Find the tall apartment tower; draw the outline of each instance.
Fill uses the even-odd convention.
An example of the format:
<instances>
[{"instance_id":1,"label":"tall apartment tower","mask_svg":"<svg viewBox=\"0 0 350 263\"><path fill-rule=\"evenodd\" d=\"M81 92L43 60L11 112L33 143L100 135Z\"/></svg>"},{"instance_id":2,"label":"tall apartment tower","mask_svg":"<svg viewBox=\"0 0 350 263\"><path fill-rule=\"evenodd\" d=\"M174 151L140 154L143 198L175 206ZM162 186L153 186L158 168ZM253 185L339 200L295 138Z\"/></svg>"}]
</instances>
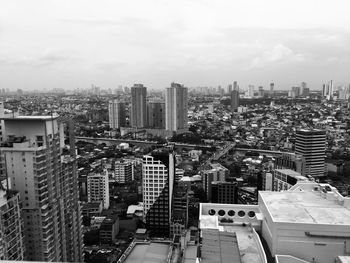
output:
<instances>
[{"instance_id":1,"label":"tall apartment tower","mask_svg":"<svg viewBox=\"0 0 350 263\"><path fill-rule=\"evenodd\" d=\"M104 209L108 209L109 207L109 186L108 171L106 170L101 174L89 174L87 177L87 188L88 202L102 202L102 205Z\"/></svg>"},{"instance_id":2,"label":"tall apartment tower","mask_svg":"<svg viewBox=\"0 0 350 263\"><path fill-rule=\"evenodd\" d=\"M239 106L239 91L237 90L233 90L231 93L231 110L232 112L237 111L237 110Z\"/></svg>"},{"instance_id":3,"label":"tall apartment tower","mask_svg":"<svg viewBox=\"0 0 350 263\"><path fill-rule=\"evenodd\" d=\"M0 260L22 261L24 258L23 230L23 222L21 218L20 211L20 206L19 195L17 191L3 189L3 188L0 184L0 231L1 235L0 244Z\"/></svg>"},{"instance_id":4,"label":"tall apartment tower","mask_svg":"<svg viewBox=\"0 0 350 263\"><path fill-rule=\"evenodd\" d=\"M271 84L270 82L270 91L273 92L274 91L274 87L275 85L273 81Z\"/></svg>"},{"instance_id":5,"label":"tall apartment tower","mask_svg":"<svg viewBox=\"0 0 350 263\"><path fill-rule=\"evenodd\" d=\"M147 126L147 108L146 103L147 93L147 89L141 84L134 84L134 85L131 89L131 111L130 115L131 123L131 127L138 128L143 128Z\"/></svg>"},{"instance_id":6,"label":"tall apartment tower","mask_svg":"<svg viewBox=\"0 0 350 263\"><path fill-rule=\"evenodd\" d=\"M326 136L326 132L322 130L318 130L298 130L296 133L295 149L295 153L303 156L305 161L304 170L303 168L302 175L305 176L311 175L313 177L320 177L325 175L325 156Z\"/></svg>"},{"instance_id":7,"label":"tall apartment tower","mask_svg":"<svg viewBox=\"0 0 350 263\"><path fill-rule=\"evenodd\" d=\"M0 101L0 142L1 143L3 142L5 129L4 128L4 122L1 118L4 117L5 112L4 109L4 105L3 101Z\"/></svg>"},{"instance_id":8,"label":"tall apartment tower","mask_svg":"<svg viewBox=\"0 0 350 263\"><path fill-rule=\"evenodd\" d=\"M175 156L168 150L151 152L151 155L146 155L143 157L142 174L143 201L144 207L144 215L147 229L149 230L152 236L165 237L169 237L170 233L171 216L173 192L175 175Z\"/></svg>"},{"instance_id":9,"label":"tall apartment tower","mask_svg":"<svg viewBox=\"0 0 350 263\"><path fill-rule=\"evenodd\" d=\"M17 190L20 195L20 200L22 204L21 215L24 225L24 244L25 248L24 259L31 261L61 261L82 262L82 240L80 207L78 201L78 191L76 162L74 152L74 141L70 136L71 155L63 155L64 139L63 129L65 124L56 116L18 116L4 118L6 130L6 139L0 149L3 156L10 189Z\"/></svg>"},{"instance_id":10,"label":"tall apartment tower","mask_svg":"<svg viewBox=\"0 0 350 263\"><path fill-rule=\"evenodd\" d=\"M134 176L133 175L133 165L131 162L123 161L118 161L116 162L115 163L115 178L116 182L123 184L131 182Z\"/></svg>"},{"instance_id":11,"label":"tall apartment tower","mask_svg":"<svg viewBox=\"0 0 350 263\"><path fill-rule=\"evenodd\" d=\"M171 87L166 89L166 130L172 131L177 132L175 131L180 131L187 130L188 126L188 118L187 114L188 110L188 92L187 88L182 85L175 83L171 83Z\"/></svg>"},{"instance_id":12,"label":"tall apartment tower","mask_svg":"<svg viewBox=\"0 0 350 263\"><path fill-rule=\"evenodd\" d=\"M119 100L111 100L113 101L109 101L109 125L111 129L120 129L118 128L123 127L127 124L126 123L125 104L122 102L117 101Z\"/></svg>"},{"instance_id":13,"label":"tall apartment tower","mask_svg":"<svg viewBox=\"0 0 350 263\"><path fill-rule=\"evenodd\" d=\"M164 129L165 127L165 103L163 102L149 102L147 106L148 123L148 127L151 128Z\"/></svg>"}]
</instances>

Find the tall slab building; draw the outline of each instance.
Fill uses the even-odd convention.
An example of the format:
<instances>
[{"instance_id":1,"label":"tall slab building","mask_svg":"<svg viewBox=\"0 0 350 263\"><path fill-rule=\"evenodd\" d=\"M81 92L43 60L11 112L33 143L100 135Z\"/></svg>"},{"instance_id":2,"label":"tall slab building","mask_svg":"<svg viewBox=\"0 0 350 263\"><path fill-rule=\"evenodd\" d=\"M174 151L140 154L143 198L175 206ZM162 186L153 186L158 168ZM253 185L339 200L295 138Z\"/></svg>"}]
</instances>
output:
<instances>
[{"instance_id":1,"label":"tall slab building","mask_svg":"<svg viewBox=\"0 0 350 263\"><path fill-rule=\"evenodd\" d=\"M122 127L126 126L126 122L125 105L124 103L117 100L111 100L113 101L109 101L109 125L111 129L118 129L121 127Z\"/></svg>"},{"instance_id":2,"label":"tall slab building","mask_svg":"<svg viewBox=\"0 0 350 263\"><path fill-rule=\"evenodd\" d=\"M231 110L232 112L237 111L237 110L239 106L239 91L237 90L233 90L231 93Z\"/></svg>"},{"instance_id":3,"label":"tall slab building","mask_svg":"<svg viewBox=\"0 0 350 263\"><path fill-rule=\"evenodd\" d=\"M141 84L134 84L134 85L131 89L131 110L130 115L131 123L131 127L136 128L143 128L147 126L147 107L146 103L147 95L147 89Z\"/></svg>"},{"instance_id":4,"label":"tall slab building","mask_svg":"<svg viewBox=\"0 0 350 263\"><path fill-rule=\"evenodd\" d=\"M303 168L302 175L305 176L310 175L314 177L320 177L325 175L325 158L326 136L326 132L322 130L307 130L303 129L297 131L296 134L295 149L295 153L303 156L305 160L304 170Z\"/></svg>"},{"instance_id":5,"label":"tall slab building","mask_svg":"<svg viewBox=\"0 0 350 263\"><path fill-rule=\"evenodd\" d=\"M165 127L165 103L163 102L149 102L147 106L148 123L148 127L151 128L164 129Z\"/></svg>"},{"instance_id":6,"label":"tall slab building","mask_svg":"<svg viewBox=\"0 0 350 263\"><path fill-rule=\"evenodd\" d=\"M184 131L188 129L188 91L186 87L177 83L171 83L171 86L166 89L166 130L175 132L180 131Z\"/></svg>"},{"instance_id":7,"label":"tall slab building","mask_svg":"<svg viewBox=\"0 0 350 263\"><path fill-rule=\"evenodd\" d=\"M169 237L170 233L172 203L175 173L175 159L174 154L166 150L162 150L158 151L154 151L151 155L146 155L143 157L142 172L142 182L143 194L144 214L146 227L150 232L152 236L165 237Z\"/></svg>"},{"instance_id":8,"label":"tall slab building","mask_svg":"<svg viewBox=\"0 0 350 263\"><path fill-rule=\"evenodd\" d=\"M81 224L82 225L80 206L78 200L77 168L75 155L74 138L70 138L70 154L63 155L64 141L64 123L56 116L19 116L4 118L6 130L6 138L2 144L0 150L3 156L10 188L19 192L22 206L21 215L24 225L24 245L25 249L24 260L52 262L50 261L83 262L82 251L83 245Z\"/></svg>"}]
</instances>

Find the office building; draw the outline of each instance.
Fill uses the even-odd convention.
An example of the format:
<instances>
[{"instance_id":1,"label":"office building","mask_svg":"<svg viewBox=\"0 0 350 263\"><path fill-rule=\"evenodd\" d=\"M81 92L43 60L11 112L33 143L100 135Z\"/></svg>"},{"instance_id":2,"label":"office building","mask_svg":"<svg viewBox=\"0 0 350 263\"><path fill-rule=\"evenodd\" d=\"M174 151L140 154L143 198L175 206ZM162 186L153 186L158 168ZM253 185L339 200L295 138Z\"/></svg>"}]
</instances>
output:
<instances>
[{"instance_id":1,"label":"office building","mask_svg":"<svg viewBox=\"0 0 350 263\"><path fill-rule=\"evenodd\" d=\"M61 119L56 116L18 116L4 118L6 130L6 139L0 149L6 161L6 171L9 181L10 188L19 192L22 205L21 215L24 225L24 232L25 260L36 261L61 261L82 262L82 249L81 214L78 199L78 190L74 140L71 136L70 155L62 155L64 144L64 137L63 132L65 120ZM72 137L72 126L70 122L69 131Z\"/></svg>"},{"instance_id":2,"label":"office building","mask_svg":"<svg viewBox=\"0 0 350 263\"><path fill-rule=\"evenodd\" d=\"M114 175L116 182L123 184L128 183L132 181L134 176L133 175L134 170L133 169L133 165L131 162L123 161L125 160L115 161L115 166Z\"/></svg>"},{"instance_id":3,"label":"office building","mask_svg":"<svg viewBox=\"0 0 350 263\"><path fill-rule=\"evenodd\" d=\"M175 177L175 159L173 153L166 149L154 151L149 155L143 156L142 173L143 203L144 205L144 214L147 230L149 230L152 236L169 237L170 233L170 228L173 192Z\"/></svg>"},{"instance_id":4,"label":"office building","mask_svg":"<svg viewBox=\"0 0 350 263\"><path fill-rule=\"evenodd\" d=\"M254 85L249 85L248 87L247 96L251 98L255 97L254 96Z\"/></svg>"},{"instance_id":5,"label":"office building","mask_svg":"<svg viewBox=\"0 0 350 263\"><path fill-rule=\"evenodd\" d=\"M165 129L165 103L163 102L149 102L147 106L148 126L150 128L161 129Z\"/></svg>"},{"instance_id":6,"label":"office building","mask_svg":"<svg viewBox=\"0 0 350 263\"><path fill-rule=\"evenodd\" d=\"M272 83L270 83L270 91L273 92L274 90L275 85L272 81Z\"/></svg>"},{"instance_id":7,"label":"office building","mask_svg":"<svg viewBox=\"0 0 350 263\"><path fill-rule=\"evenodd\" d=\"M289 189L300 181L308 181L309 179L297 172L289 169L275 169L273 173L273 191L284 191Z\"/></svg>"},{"instance_id":8,"label":"office building","mask_svg":"<svg viewBox=\"0 0 350 263\"><path fill-rule=\"evenodd\" d=\"M233 84L233 90L239 91L239 86L237 81L234 81Z\"/></svg>"},{"instance_id":9,"label":"office building","mask_svg":"<svg viewBox=\"0 0 350 263\"><path fill-rule=\"evenodd\" d=\"M188 99L187 88L182 85L175 83L171 83L171 87L166 89L166 130L175 132L182 131L186 131L188 128Z\"/></svg>"},{"instance_id":10,"label":"office building","mask_svg":"<svg viewBox=\"0 0 350 263\"><path fill-rule=\"evenodd\" d=\"M116 236L118 235L119 231L119 218L117 217L112 217L108 218L105 218L102 222L99 231L99 237L100 243L105 244L111 244L116 242Z\"/></svg>"},{"instance_id":11,"label":"office building","mask_svg":"<svg viewBox=\"0 0 350 263\"><path fill-rule=\"evenodd\" d=\"M333 95L334 89L333 82L332 80L327 83L329 84L323 84L322 92L323 98L324 96L327 100L331 100L333 99Z\"/></svg>"},{"instance_id":12,"label":"office building","mask_svg":"<svg viewBox=\"0 0 350 263\"><path fill-rule=\"evenodd\" d=\"M108 209L109 207L109 185L108 172L106 169L103 173L99 174L89 174L87 177L87 188L88 202L102 202L102 205L104 209Z\"/></svg>"},{"instance_id":13,"label":"office building","mask_svg":"<svg viewBox=\"0 0 350 263\"><path fill-rule=\"evenodd\" d=\"M239 106L239 91L237 90L233 90L231 93L231 110L232 112L236 112Z\"/></svg>"},{"instance_id":14,"label":"office building","mask_svg":"<svg viewBox=\"0 0 350 263\"><path fill-rule=\"evenodd\" d=\"M232 182L227 182L213 181L215 182L211 182L211 200L208 201L210 202L215 203L232 204L238 203L237 202L237 184Z\"/></svg>"},{"instance_id":15,"label":"office building","mask_svg":"<svg viewBox=\"0 0 350 263\"><path fill-rule=\"evenodd\" d=\"M113 101L109 101L109 125L111 129L119 129L120 127L124 127L126 126L126 122L125 105L124 103L117 100L111 100Z\"/></svg>"},{"instance_id":16,"label":"office building","mask_svg":"<svg viewBox=\"0 0 350 263\"><path fill-rule=\"evenodd\" d=\"M141 84L134 84L134 85L131 89L131 102L130 121L131 127L136 128L143 128L147 126L147 107L146 103L147 95L147 89Z\"/></svg>"},{"instance_id":17,"label":"office building","mask_svg":"<svg viewBox=\"0 0 350 263\"><path fill-rule=\"evenodd\" d=\"M303 169L302 174L304 176L320 177L325 175L325 158L326 136L326 132L322 130L318 130L297 130L296 134L295 149L295 153L303 156L305 160L305 169Z\"/></svg>"},{"instance_id":18,"label":"office building","mask_svg":"<svg viewBox=\"0 0 350 263\"><path fill-rule=\"evenodd\" d=\"M19 195L17 191L3 189L2 185L0 185L0 232L1 236L0 243L0 260L4 260L21 261L24 259L24 252L23 229L23 222L21 218L20 211L20 206Z\"/></svg>"}]
</instances>

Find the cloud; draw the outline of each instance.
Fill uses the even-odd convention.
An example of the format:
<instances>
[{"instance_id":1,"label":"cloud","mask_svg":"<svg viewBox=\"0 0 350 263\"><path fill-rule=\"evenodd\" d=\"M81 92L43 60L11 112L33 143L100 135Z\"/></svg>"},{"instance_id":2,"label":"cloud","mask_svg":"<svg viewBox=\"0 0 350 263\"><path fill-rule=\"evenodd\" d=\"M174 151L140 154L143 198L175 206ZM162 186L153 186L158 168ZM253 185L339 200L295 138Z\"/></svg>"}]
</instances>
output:
<instances>
[{"instance_id":1,"label":"cloud","mask_svg":"<svg viewBox=\"0 0 350 263\"><path fill-rule=\"evenodd\" d=\"M297 53L295 52L291 49L281 44L279 44L270 49L265 51L259 56L254 58L252 62L251 63L250 68L259 68L270 65L275 64L286 64L291 63L302 62L306 60L306 55L301 53Z\"/></svg>"}]
</instances>

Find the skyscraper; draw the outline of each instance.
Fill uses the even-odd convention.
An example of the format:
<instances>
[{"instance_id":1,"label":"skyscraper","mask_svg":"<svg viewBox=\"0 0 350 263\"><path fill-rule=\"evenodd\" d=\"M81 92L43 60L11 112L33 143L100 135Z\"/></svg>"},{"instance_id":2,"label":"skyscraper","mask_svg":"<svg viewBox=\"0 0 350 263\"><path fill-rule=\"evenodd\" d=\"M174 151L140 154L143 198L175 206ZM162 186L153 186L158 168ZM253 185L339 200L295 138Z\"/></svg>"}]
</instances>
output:
<instances>
[{"instance_id":1,"label":"skyscraper","mask_svg":"<svg viewBox=\"0 0 350 263\"><path fill-rule=\"evenodd\" d=\"M148 127L151 128L165 129L165 103L163 102L149 102L147 106L148 123Z\"/></svg>"},{"instance_id":2,"label":"skyscraper","mask_svg":"<svg viewBox=\"0 0 350 263\"><path fill-rule=\"evenodd\" d=\"M120 127L124 127L126 124L125 105L124 103L117 100L111 100L113 101L109 101L109 125L111 129L119 129Z\"/></svg>"},{"instance_id":3,"label":"skyscraper","mask_svg":"<svg viewBox=\"0 0 350 263\"><path fill-rule=\"evenodd\" d=\"M325 172L325 156L326 136L326 132L322 130L298 130L296 133L295 149L295 153L303 156L305 160L305 169L303 169L302 174L304 176L310 175L314 177L319 177L324 176Z\"/></svg>"},{"instance_id":4,"label":"skyscraper","mask_svg":"<svg viewBox=\"0 0 350 263\"><path fill-rule=\"evenodd\" d=\"M62 155L64 145L63 122L56 116L18 116L16 117L5 117L6 139L0 149L5 160L6 172L9 180L10 188L19 192L22 205L21 216L24 223L24 234L25 260L36 261L63 261L82 262L82 246L81 217L78 199L77 172L75 154L74 139L70 138L71 155Z\"/></svg>"},{"instance_id":5,"label":"skyscraper","mask_svg":"<svg viewBox=\"0 0 350 263\"><path fill-rule=\"evenodd\" d=\"M150 231L152 236L169 237L170 233L170 228L172 205L172 200L174 183L175 173L175 159L173 153L165 149L152 152L152 155L146 155L143 157L142 172L143 203L144 205L144 215L146 224L146 228Z\"/></svg>"},{"instance_id":6,"label":"skyscraper","mask_svg":"<svg viewBox=\"0 0 350 263\"><path fill-rule=\"evenodd\" d=\"M239 91L237 90L233 90L231 93L231 110L232 112L237 111L237 110L239 106Z\"/></svg>"},{"instance_id":7,"label":"skyscraper","mask_svg":"<svg viewBox=\"0 0 350 263\"><path fill-rule=\"evenodd\" d=\"M270 91L273 92L274 90L274 86L275 86L273 82L271 83L270 84Z\"/></svg>"},{"instance_id":8,"label":"skyscraper","mask_svg":"<svg viewBox=\"0 0 350 263\"><path fill-rule=\"evenodd\" d=\"M147 93L147 89L141 84L134 84L134 85L131 89L131 111L130 115L131 123L131 127L138 128L143 128L147 126L147 108L146 103Z\"/></svg>"},{"instance_id":9,"label":"skyscraper","mask_svg":"<svg viewBox=\"0 0 350 263\"><path fill-rule=\"evenodd\" d=\"M0 144L3 140L4 134L3 135L4 131L4 122L5 121L1 120L2 117L4 117L4 103L1 101L0 100Z\"/></svg>"},{"instance_id":10,"label":"skyscraper","mask_svg":"<svg viewBox=\"0 0 350 263\"><path fill-rule=\"evenodd\" d=\"M166 89L166 130L172 131L177 132L175 131L187 130L188 126L188 115L187 117L188 111L188 93L187 88L182 85L175 83L171 83L171 87Z\"/></svg>"}]
</instances>

